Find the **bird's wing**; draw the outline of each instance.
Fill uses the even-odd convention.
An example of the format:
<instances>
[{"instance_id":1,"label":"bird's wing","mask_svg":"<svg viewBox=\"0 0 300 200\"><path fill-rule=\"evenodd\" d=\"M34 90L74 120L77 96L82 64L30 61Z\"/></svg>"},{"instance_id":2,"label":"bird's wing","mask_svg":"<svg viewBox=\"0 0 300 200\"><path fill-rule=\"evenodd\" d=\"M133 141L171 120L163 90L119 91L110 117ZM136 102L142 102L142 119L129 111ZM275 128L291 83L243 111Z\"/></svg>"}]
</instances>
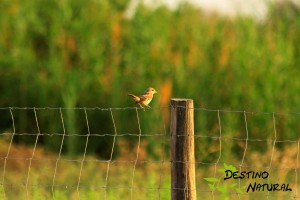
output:
<instances>
[{"instance_id":1,"label":"bird's wing","mask_svg":"<svg viewBox=\"0 0 300 200\"><path fill-rule=\"evenodd\" d=\"M153 97L153 95L151 94L144 94L140 96L140 101L143 105L147 106L151 101Z\"/></svg>"},{"instance_id":2,"label":"bird's wing","mask_svg":"<svg viewBox=\"0 0 300 200\"><path fill-rule=\"evenodd\" d=\"M140 100L141 101L145 101L151 99L152 99L153 96L150 94L144 94L139 96Z\"/></svg>"},{"instance_id":3,"label":"bird's wing","mask_svg":"<svg viewBox=\"0 0 300 200\"><path fill-rule=\"evenodd\" d=\"M135 100L133 101L139 102L140 101L140 97L137 96L132 94L128 94L128 96L130 96Z\"/></svg>"}]
</instances>

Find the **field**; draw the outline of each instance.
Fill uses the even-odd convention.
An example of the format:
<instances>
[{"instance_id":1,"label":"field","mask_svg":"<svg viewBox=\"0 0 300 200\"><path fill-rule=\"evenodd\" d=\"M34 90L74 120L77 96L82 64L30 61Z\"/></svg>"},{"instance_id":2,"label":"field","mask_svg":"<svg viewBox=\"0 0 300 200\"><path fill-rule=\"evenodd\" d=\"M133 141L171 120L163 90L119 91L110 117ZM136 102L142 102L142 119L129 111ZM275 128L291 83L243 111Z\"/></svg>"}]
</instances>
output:
<instances>
[{"instance_id":1,"label":"field","mask_svg":"<svg viewBox=\"0 0 300 200\"><path fill-rule=\"evenodd\" d=\"M100 159L94 156L87 156L83 164L82 172L79 187L78 182L80 171L82 156L73 157L73 158L62 156L58 162L55 178L54 176L57 154L45 151L42 147L37 147L31 166L27 187L26 186L26 181L28 173L29 159L25 159L31 157L33 149L22 145L11 145L10 157L7 161L5 175L5 186L1 188L1 195L5 195L7 199L42 199L107 199L170 199L170 190L171 186L170 179L170 163L167 155L164 162L158 162L146 157L137 162L134 174L134 178L132 183L134 164L134 160L129 158L123 157L115 160L109 165L109 169L107 174L108 164L107 160ZM286 199L293 195L296 195L300 188L295 179L296 172L293 167L297 166L297 151L299 155L299 147L292 145L288 148L274 152L274 159L272 163L273 168L269 171L265 166L269 165L272 149L270 144L266 154L250 153L245 159L243 170L266 171L270 172L270 183L289 184L293 191L291 192L271 192L269 199ZM229 189L226 193L214 192L212 195L206 181L204 181L204 177L214 177L215 166L202 163L198 161L196 168L196 178L197 198L214 199L266 199L267 192L244 192L240 197L233 191ZM254 180L241 180L241 186L254 182ZM241 162L237 160L230 160L230 164L238 165ZM9 143L1 141L1 147L8 147ZM256 182L266 184L267 180L257 179ZM3 176L3 158L1 161L1 173ZM222 167L223 163L218 163L217 170ZM2 158L7 152L0 152ZM231 183L238 183L238 181L232 181Z\"/></svg>"},{"instance_id":2,"label":"field","mask_svg":"<svg viewBox=\"0 0 300 200\"><path fill-rule=\"evenodd\" d=\"M176 10L172 11L162 6L154 9L140 5L132 19L125 16L127 0L97 1L44 1L38 0L26 1L0 1L0 92L0 137L1 166L3 171L11 134L15 132L10 157L7 161L4 182L12 184L3 186L9 199L24 198L27 193L34 199L52 198L52 188L57 156L61 155L62 160L58 162L54 196L58 199L68 199L80 195L84 199L102 198L106 193L107 199L131 199L131 191L134 199L169 199L170 192L169 137L169 105L171 97L190 98L195 100L195 133L199 135L196 139L197 178L198 196L211 195L204 177L213 174L215 168L202 163L215 163L220 153L218 135L222 124L222 157L217 164L240 164L247 143L245 164L268 167L272 156L272 166L289 169L275 169L274 176L282 182L294 183L298 170L299 137L300 85L300 15L299 7L292 3L271 4L268 17L261 21L246 17L227 18L216 14L210 14L184 3ZM150 85L159 92L151 103L152 109L145 112L139 111L138 119L131 100L127 97L127 93L141 94ZM140 124L142 134L138 159L145 162L137 163L133 182L137 189L131 190L134 165ZM112 160L127 161L112 163L107 181L107 161L111 158L113 136L116 132L121 136L117 138ZM243 111L247 111L249 137L246 144L245 117ZM87 132L94 134L85 149ZM59 154L63 132L68 135ZM220 113L221 122L218 121L218 110L241 111ZM30 160L35 144L37 148L33 158L39 158ZM78 181L81 165L83 170L79 186ZM81 162L84 154L89 161ZM254 194L243 198L257 198ZM37 132L43 133L36 141ZM89 108L86 117L84 108ZM30 161L33 165L28 173ZM164 155L166 162L161 165Z\"/></svg>"}]
</instances>

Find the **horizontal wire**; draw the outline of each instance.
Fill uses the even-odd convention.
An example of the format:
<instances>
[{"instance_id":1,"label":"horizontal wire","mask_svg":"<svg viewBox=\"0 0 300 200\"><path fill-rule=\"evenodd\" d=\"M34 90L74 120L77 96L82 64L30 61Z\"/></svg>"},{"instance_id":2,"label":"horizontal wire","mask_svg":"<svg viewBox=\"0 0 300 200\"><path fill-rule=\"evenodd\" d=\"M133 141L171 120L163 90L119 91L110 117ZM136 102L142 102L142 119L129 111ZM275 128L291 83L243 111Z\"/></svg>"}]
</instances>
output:
<instances>
[{"instance_id":1,"label":"horizontal wire","mask_svg":"<svg viewBox=\"0 0 300 200\"><path fill-rule=\"evenodd\" d=\"M257 111L253 111L237 110L229 110L219 109L221 110L215 109L198 108L194 108L194 110L201 110L211 112L216 112L220 111L218 112L229 113L242 113L255 115L259 114L264 115L274 115L272 114L279 115L300 115L300 112L269 112ZM178 107L180 107L179 105Z\"/></svg>"},{"instance_id":2,"label":"horizontal wire","mask_svg":"<svg viewBox=\"0 0 300 200\"><path fill-rule=\"evenodd\" d=\"M134 110L138 109L139 110L143 110L143 108L137 107L109 107L105 108L101 107L0 107L0 110L35 110L33 109L38 110L98 110L102 111L119 110ZM160 107L156 107L146 108L149 109L157 109L168 108L171 106L158 106Z\"/></svg>"},{"instance_id":3,"label":"horizontal wire","mask_svg":"<svg viewBox=\"0 0 300 200\"><path fill-rule=\"evenodd\" d=\"M41 133L38 135L43 136L63 136L70 137L74 136L79 137L87 137L88 135L88 133L84 134L71 133L67 134L59 133ZM137 132L137 134L129 133L120 134L116 135L112 134L108 134L104 133L105 134L89 134L89 138L91 136L103 137L108 136L114 137L114 136L118 137L131 136L139 136ZM21 133L12 133L4 132L6 133L1 133L0 136L3 135L18 135L22 136L23 135L35 136L39 133L25 133L27 132ZM160 134L146 134L140 135L144 137L162 136L166 136L162 133Z\"/></svg>"},{"instance_id":4,"label":"horizontal wire","mask_svg":"<svg viewBox=\"0 0 300 200\"><path fill-rule=\"evenodd\" d=\"M186 188L164 187L154 187L128 186L108 186L88 185L90 186L85 185L81 185L79 186L80 190L95 190L120 189L124 189L133 190L131 189L138 190L186 190ZM26 186L31 187L53 188L51 187L62 189L77 189L78 185L62 185L42 184L29 184ZM245 193L239 195L252 196L264 196L283 197L300 198L300 196L292 195L287 195L271 194L251 193ZM0 185L8 187L25 187L27 183L1 183L0 181ZM211 193L212 191L213 190L205 190L197 189L198 188L190 190L195 191L202 193ZM233 192L227 192L223 193L217 191L213 191L220 194L232 195L236 195L239 193Z\"/></svg>"},{"instance_id":5,"label":"horizontal wire","mask_svg":"<svg viewBox=\"0 0 300 200\"><path fill-rule=\"evenodd\" d=\"M40 110L86 110L98 110L102 111L119 110L134 110L136 109L141 110L144 108L136 107L109 107L105 108L101 107L0 107L0 110L11 110L9 109L16 110L35 110L33 109ZM179 108L184 108L188 109L201 110L209 112L214 112L235 113L240 113L251 114L256 115L254 114L270 115L274 115L272 114L279 115L300 115L300 112L294 112L290 111L284 112L274 112L254 111L239 110L215 109L211 109L203 107L196 107L192 108L183 106L176 106ZM160 106L148 108L149 109L159 109L172 107L170 104L166 106Z\"/></svg>"},{"instance_id":6,"label":"horizontal wire","mask_svg":"<svg viewBox=\"0 0 300 200\"><path fill-rule=\"evenodd\" d=\"M246 138L230 137L222 136L221 138L218 136L195 135L194 135L194 139L201 138L206 138L220 140L218 139L228 140L245 141L264 142L272 142L281 143L288 142L295 143L300 142L300 138L299 140L276 140L272 139L252 138ZM86 137L88 136L87 132L86 134L75 134L51 133L41 133L38 135L43 136L50 136L50 137L55 136L59 136L74 137L72 136L81 137ZM89 137L93 136L98 137L103 137L107 136L114 137L119 137L132 136L139 137L139 136L138 132L137 134L129 133L123 133L125 134L120 134L116 135L112 134L89 134ZM11 133L5 132L0 134L0 136L3 135L17 135L22 136L26 135L31 136L35 136L39 133ZM145 134L139 135L142 137L164 137L165 135L164 133L160 133L156 134L152 133L154 134ZM190 135L182 135L178 134L177 137L185 137Z\"/></svg>"},{"instance_id":7,"label":"horizontal wire","mask_svg":"<svg viewBox=\"0 0 300 200\"><path fill-rule=\"evenodd\" d=\"M296 115L300 115L300 112L290 112L292 111L284 112L273 112L255 111L238 110L234 110L218 109L210 109L202 107L196 107L192 108L183 106L178 106L176 107L183 108L197 110L201 110L209 112L215 112L232 113L236 113L257 115L257 114L266 115Z\"/></svg>"},{"instance_id":8,"label":"horizontal wire","mask_svg":"<svg viewBox=\"0 0 300 200\"><path fill-rule=\"evenodd\" d=\"M181 163L198 164L215 166L216 165L220 167L224 167L222 163L210 162L205 162L197 161L193 162L185 161L177 161L167 160L163 161L147 160L109 160L89 159L85 159L83 162L107 163L113 164L122 163L130 163L134 164L136 162L140 164L159 164L164 163L168 164L175 163ZM3 159L10 160L23 160L27 161L31 160L34 161L49 162L53 162L58 160L54 158L41 158L37 157L32 159L28 157L0 157L0 160L5 160ZM292 167L276 167L264 166L244 165L243 163L242 167L245 168L251 168L249 169L256 168L254 169L261 168L269 169L282 170L296 170L300 169L300 167L296 166ZM82 159L72 159L60 158L59 161L64 162L78 162L78 163L82 162ZM235 167L240 167L241 165L236 163Z\"/></svg>"}]
</instances>

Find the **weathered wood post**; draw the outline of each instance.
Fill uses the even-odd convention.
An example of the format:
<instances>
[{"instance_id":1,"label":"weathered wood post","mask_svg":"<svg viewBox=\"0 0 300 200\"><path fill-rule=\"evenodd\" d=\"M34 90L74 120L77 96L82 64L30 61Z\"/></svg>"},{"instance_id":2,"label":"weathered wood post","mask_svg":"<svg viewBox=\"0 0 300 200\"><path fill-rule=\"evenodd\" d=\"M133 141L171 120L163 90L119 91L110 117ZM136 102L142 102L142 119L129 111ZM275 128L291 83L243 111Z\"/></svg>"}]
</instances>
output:
<instances>
[{"instance_id":1,"label":"weathered wood post","mask_svg":"<svg viewBox=\"0 0 300 200\"><path fill-rule=\"evenodd\" d=\"M172 200L196 200L195 172L195 165L194 142L194 108L192 99L171 99L171 122L170 126L171 142L171 197Z\"/></svg>"}]
</instances>

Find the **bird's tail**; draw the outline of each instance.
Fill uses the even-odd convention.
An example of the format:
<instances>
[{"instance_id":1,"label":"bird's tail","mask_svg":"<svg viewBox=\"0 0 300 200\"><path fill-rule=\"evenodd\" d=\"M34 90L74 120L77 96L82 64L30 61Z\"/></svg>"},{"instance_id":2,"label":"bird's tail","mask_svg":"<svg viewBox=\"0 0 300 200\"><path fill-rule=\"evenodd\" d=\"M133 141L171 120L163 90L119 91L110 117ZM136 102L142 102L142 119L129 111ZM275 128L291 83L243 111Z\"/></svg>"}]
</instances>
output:
<instances>
[{"instance_id":1,"label":"bird's tail","mask_svg":"<svg viewBox=\"0 0 300 200\"><path fill-rule=\"evenodd\" d=\"M127 95L133 98L135 102L139 102L140 100L141 99L137 96L132 94L129 94Z\"/></svg>"}]
</instances>

